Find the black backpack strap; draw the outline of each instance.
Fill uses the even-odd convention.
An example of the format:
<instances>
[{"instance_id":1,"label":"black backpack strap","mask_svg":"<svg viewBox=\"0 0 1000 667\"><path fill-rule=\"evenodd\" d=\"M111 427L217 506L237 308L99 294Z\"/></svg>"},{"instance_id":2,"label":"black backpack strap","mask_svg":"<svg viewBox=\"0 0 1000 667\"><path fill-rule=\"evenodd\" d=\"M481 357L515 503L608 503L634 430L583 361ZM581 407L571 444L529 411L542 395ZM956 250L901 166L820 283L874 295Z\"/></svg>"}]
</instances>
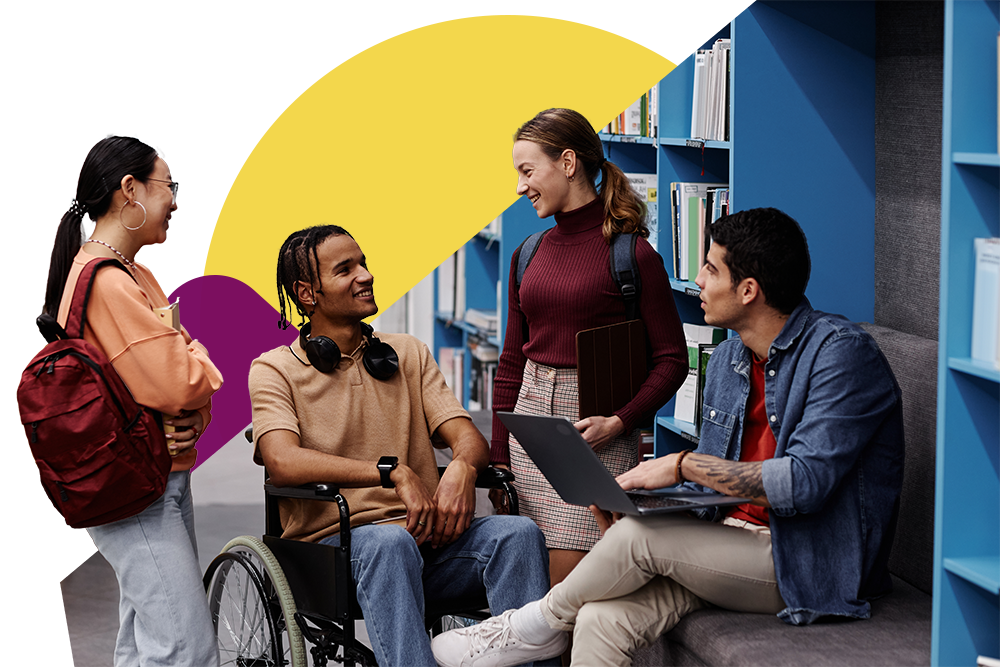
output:
<instances>
[{"instance_id":1,"label":"black backpack strap","mask_svg":"<svg viewBox=\"0 0 1000 667\"><path fill-rule=\"evenodd\" d=\"M71 337L74 331L78 332L76 338L83 338L84 326L86 322L86 311L94 280L99 269L105 266L115 266L124 271L134 280L135 279L126 267L116 259L108 258L96 258L85 265L77 280L65 328Z\"/></svg>"},{"instance_id":2,"label":"black backpack strap","mask_svg":"<svg viewBox=\"0 0 1000 667\"><path fill-rule=\"evenodd\" d=\"M635 233L626 234L622 233L615 236L612 241L610 255L610 266L613 279L621 292L625 303L625 320L630 321L639 318L639 299L641 292L641 281L635 257L635 248L639 235Z\"/></svg>"},{"instance_id":3,"label":"black backpack strap","mask_svg":"<svg viewBox=\"0 0 1000 667\"><path fill-rule=\"evenodd\" d=\"M518 291L526 270L532 259L536 253L542 239L552 228L534 233L527 238L515 252L517 256L515 279Z\"/></svg>"}]
</instances>

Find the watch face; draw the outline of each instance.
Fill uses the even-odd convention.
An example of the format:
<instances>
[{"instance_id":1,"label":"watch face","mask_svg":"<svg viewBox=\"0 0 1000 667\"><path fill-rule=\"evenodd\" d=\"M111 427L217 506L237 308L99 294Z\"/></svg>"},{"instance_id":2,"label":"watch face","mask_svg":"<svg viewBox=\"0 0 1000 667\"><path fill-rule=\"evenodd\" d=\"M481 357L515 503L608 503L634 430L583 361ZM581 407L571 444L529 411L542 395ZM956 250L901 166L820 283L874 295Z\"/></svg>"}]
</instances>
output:
<instances>
[{"instance_id":1,"label":"watch face","mask_svg":"<svg viewBox=\"0 0 1000 667\"><path fill-rule=\"evenodd\" d=\"M390 478L391 472L398 466L398 458L391 456L384 456L379 459L377 465L380 475L380 481L383 488L394 488L394 484Z\"/></svg>"}]
</instances>

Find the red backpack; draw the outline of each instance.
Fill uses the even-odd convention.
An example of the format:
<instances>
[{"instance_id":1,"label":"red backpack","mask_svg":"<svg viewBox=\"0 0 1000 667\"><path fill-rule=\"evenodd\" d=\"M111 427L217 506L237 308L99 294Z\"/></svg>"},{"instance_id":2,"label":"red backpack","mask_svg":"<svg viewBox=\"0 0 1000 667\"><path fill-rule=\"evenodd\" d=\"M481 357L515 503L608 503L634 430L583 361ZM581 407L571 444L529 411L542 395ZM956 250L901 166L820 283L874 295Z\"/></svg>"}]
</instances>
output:
<instances>
[{"instance_id":1,"label":"red backpack","mask_svg":"<svg viewBox=\"0 0 1000 667\"><path fill-rule=\"evenodd\" d=\"M50 315L42 315L36 322L48 342L23 371L17 394L21 418L45 490L54 506L72 527L81 528L108 523L138 514L163 494L172 462L157 411L140 407L104 354L83 339L87 303L97 270L106 265L127 269L115 259L95 259L87 263L77 281L65 331Z\"/></svg>"}]
</instances>

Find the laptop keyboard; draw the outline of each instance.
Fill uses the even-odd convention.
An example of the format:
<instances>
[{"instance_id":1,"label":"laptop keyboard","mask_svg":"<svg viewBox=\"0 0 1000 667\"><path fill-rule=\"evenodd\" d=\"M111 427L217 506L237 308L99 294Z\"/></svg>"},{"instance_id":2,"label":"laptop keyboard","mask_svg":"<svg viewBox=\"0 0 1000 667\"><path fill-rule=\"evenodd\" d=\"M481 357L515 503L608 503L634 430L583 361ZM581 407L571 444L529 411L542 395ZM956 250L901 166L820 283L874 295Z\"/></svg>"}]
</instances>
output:
<instances>
[{"instance_id":1,"label":"laptop keyboard","mask_svg":"<svg viewBox=\"0 0 1000 667\"><path fill-rule=\"evenodd\" d=\"M668 507L689 506L695 504L688 501L661 496L654 496L634 494L629 494L629 498L633 501L637 508L644 509L654 509Z\"/></svg>"}]
</instances>

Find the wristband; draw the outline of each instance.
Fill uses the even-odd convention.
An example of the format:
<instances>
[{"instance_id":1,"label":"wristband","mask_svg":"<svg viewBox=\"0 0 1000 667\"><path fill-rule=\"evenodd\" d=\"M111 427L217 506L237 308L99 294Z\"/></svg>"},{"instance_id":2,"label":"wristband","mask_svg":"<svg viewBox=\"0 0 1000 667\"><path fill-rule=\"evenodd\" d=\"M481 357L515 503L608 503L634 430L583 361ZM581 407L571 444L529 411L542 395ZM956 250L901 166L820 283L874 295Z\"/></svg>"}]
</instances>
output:
<instances>
[{"instance_id":1,"label":"wristband","mask_svg":"<svg viewBox=\"0 0 1000 667\"><path fill-rule=\"evenodd\" d=\"M395 488L395 484L390 478L390 474L398 466L398 457L392 456L382 456L376 465L380 475L380 480L382 488L390 489Z\"/></svg>"},{"instance_id":2,"label":"wristband","mask_svg":"<svg viewBox=\"0 0 1000 667\"><path fill-rule=\"evenodd\" d=\"M676 462L676 466L675 473L676 483L679 484L686 481L683 476L681 467L683 459L687 454L691 453L691 450L684 450L678 454Z\"/></svg>"}]
</instances>

